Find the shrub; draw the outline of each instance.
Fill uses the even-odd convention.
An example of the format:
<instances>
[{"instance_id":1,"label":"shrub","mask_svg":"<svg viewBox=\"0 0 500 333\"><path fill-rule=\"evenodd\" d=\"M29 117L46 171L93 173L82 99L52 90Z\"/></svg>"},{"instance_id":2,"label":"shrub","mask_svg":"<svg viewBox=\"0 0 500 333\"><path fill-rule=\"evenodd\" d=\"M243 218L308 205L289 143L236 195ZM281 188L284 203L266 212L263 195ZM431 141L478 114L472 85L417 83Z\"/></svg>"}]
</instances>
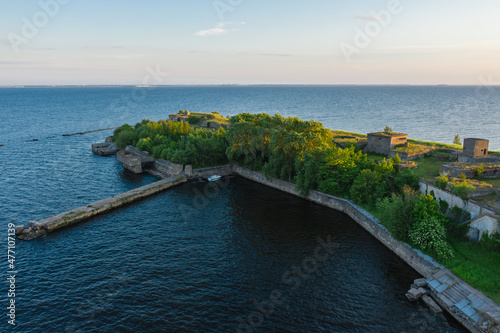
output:
<instances>
[{"instance_id":1,"label":"shrub","mask_svg":"<svg viewBox=\"0 0 500 333\"><path fill-rule=\"evenodd\" d=\"M434 183L437 187L443 190L445 190L447 186L447 184L449 180L448 176L445 174L440 174L440 176L436 177Z\"/></svg>"},{"instance_id":2,"label":"shrub","mask_svg":"<svg viewBox=\"0 0 500 333\"><path fill-rule=\"evenodd\" d=\"M446 216L440 211L440 206L438 202L434 198L432 194L422 195L419 196L412 213L413 218L416 222L432 218L437 218L443 225L446 220Z\"/></svg>"},{"instance_id":3,"label":"shrub","mask_svg":"<svg viewBox=\"0 0 500 333\"><path fill-rule=\"evenodd\" d=\"M452 183L451 192L464 200L468 199L471 194L475 191L475 187L471 185L468 185L466 180L462 181L458 186L454 180Z\"/></svg>"},{"instance_id":4,"label":"shrub","mask_svg":"<svg viewBox=\"0 0 500 333\"><path fill-rule=\"evenodd\" d=\"M419 180L415 173L409 169L404 169L398 172L394 179L394 183L397 191L399 193L403 193L403 188L404 190L405 186L410 188L414 190L419 190Z\"/></svg>"},{"instance_id":5,"label":"shrub","mask_svg":"<svg viewBox=\"0 0 500 333\"><path fill-rule=\"evenodd\" d=\"M388 134L393 132L393 129L387 125L386 125L384 129L384 133L387 133Z\"/></svg>"},{"instance_id":6,"label":"shrub","mask_svg":"<svg viewBox=\"0 0 500 333\"><path fill-rule=\"evenodd\" d=\"M447 214L448 218L454 222L457 223L461 223L469 220L471 216L470 213L457 206L454 206Z\"/></svg>"},{"instance_id":7,"label":"shrub","mask_svg":"<svg viewBox=\"0 0 500 333\"><path fill-rule=\"evenodd\" d=\"M128 145L134 145L137 140L138 140L138 136L134 129L130 125L126 124L125 124L120 127L116 129L115 129L113 137L114 143L119 149L123 149Z\"/></svg>"},{"instance_id":8,"label":"shrub","mask_svg":"<svg viewBox=\"0 0 500 333\"><path fill-rule=\"evenodd\" d=\"M457 145L462 146L461 139L459 135L460 134L456 134L453 141L453 144Z\"/></svg>"},{"instance_id":9,"label":"shrub","mask_svg":"<svg viewBox=\"0 0 500 333\"><path fill-rule=\"evenodd\" d=\"M406 187L402 195L393 194L391 197L387 197L381 200L377 203L377 207L381 215L381 220L395 238L402 241L409 241L408 231L413 227L414 221L412 214L415 205L418 197L417 192L410 189L411 188Z\"/></svg>"},{"instance_id":10,"label":"shrub","mask_svg":"<svg viewBox=\"0 0 500 333\"><path fill-rule=\"evenodd\" d=\"M193 125L201 123L201 121L203 117L195 115L189 115L187 119L187 120L189 124Z\"/></svg>"},{"instance_id":11,"label":"shrub","mask_svg":"<svg viewBox=\"0 0 500 333\"><path fill-rule=\"evenodd\" d=\"M428 250L433 251L440 257L445 258L449 258L453 257L453 253L451 247L447 241L446 230L439 218L435 217L430 217L419 221L416 221L414 226L409 232L409 237L414 244L423 250Z\"/></svg>"},{"instance_id":12,"label":"shrub","mask_svg":"<svg viewBox=\"0 0 500 333\"><path fill-rule=\"evenodd\" d=\"M459 177L460 179L465 180L467 179L464 173L462 172L461 172Z\"/></svg>"},{"instance_id":13,"label":"shrub","mask_svg":"<svg viewBox=\"0 0 500 333\"><path fill-rule=\"evenodd\" d=\"M400 158L398 153L396 153L392 159L392 160L394 164L398 164L402 163L402 159Z\"/></svg>"},{"instance_id":14,"label":"shrub","mask_svg":"<svg viewBox=\"0 0 500 333\"><path fill-rule=\"evenodd\" d=\"M440 212L446 215L448 211L449 207L449 205L447 201L439 199L439 202Z\"/></svg>"},{"instance_id":15,"label":"shrub","mask_svg":"<svg viewBox=\"0 0 500 333\"><path fill-rule=\"evenodd\" d=\"M481 163L479 168L476 170L477 178L479 179L483 179L483 175L485 170L484 167L483 163Z\"/></svg>"}]
</instances>

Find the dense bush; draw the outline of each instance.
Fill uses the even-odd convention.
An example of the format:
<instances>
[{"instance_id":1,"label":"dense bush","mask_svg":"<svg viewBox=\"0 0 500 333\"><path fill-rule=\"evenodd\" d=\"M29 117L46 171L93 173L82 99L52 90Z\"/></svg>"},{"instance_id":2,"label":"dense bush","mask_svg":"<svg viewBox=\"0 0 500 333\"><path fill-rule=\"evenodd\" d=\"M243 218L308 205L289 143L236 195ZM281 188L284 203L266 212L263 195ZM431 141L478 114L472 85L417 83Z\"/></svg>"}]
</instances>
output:
<instances>
[{"instance_id":1,"label":"dense bush","mask_svg":"<svg viewBox=\"0 0 500 333\"><path fill-rule=\"evenodd\" d=\"M389 190L388 186L381 173L368 169L366 169L361 171L354 181L352 186L350 192L351 197L356 203L367 204L374 206L377 200L377 199L385 197L389 194Z\"/></svg>"},{"instance_id":2,"label":"dense bush","mask_svg":"<svg viewBox=\"0 0 500 333\"><path fill-rule=\"evenodd\" d=\"M475 191L475 187L471 185L468 185L467 181L464 178L464 180L459 183L459 184L454 180L452 181L451 192L464 200L467 200L471 194Z\"/></svg>"},{"instance_id":3,"label":"dense bush","mask_svg":"<svg viewBox=\"0 0 500 333\"><path fill-rule=\"evenodd\" d=\"M192 125L195 125L200 124L203 118L202 116L193 115L189 115L187 119L188 123Z\"/></svg>"},{"instance_id":4,"label":"dense bush","mask_svg":"<svg viewBox=\"0 0 500 333\"><path fill-rule=\"evenodd\" d=\"M133 145L142 151L148 151L152 157L166 159L176 163L188 164L192 164L196 166L209 166L227 163L226 150L228 146L226 137L226 133L224 129L220 129L216 131L205 129L194 130L190 128L189 123L168 121L164 120L156 121L152 121L145 119L140 123L136 124L134 128L127 124L115 130L114 135L114 140L118 148L122 149L127 145Z\"/></svg>"},{"instance_id":5,"label":"dense bush","mask_svg":"<svg viewBox=\"0 0 500 333\"><path fill-rule=\"evenodd\" d=\"M413 211L419 194L409 188L405 188L403 194L399 195L394 194L390 197L387 197L381 200L377 203L377 207L380 212L381 220L395 238L402 241L409 242L409 231L413 228L414 222Z\"/></svg>"},{"instance_id":6,"label":"dense bush","mask_svg":"<svg viewBox=\"0 0 500 333\"><path fill-rule=\"evenodd\" d=\"M422 220L416 221L414 226L409 232L410 240L417 246L423 250L432 251L442 258L449 258L453 257L453 253L451 247L447 241L446 229L438 217L429 217Z\"/></svg>"},{"instance_id":7,"label":"dense bush","mask_svg":"<svg viewBox=\"0 0 500 333\"><path fill-rule=\"evenodd\" d=\"M443 190L445 190L447 186L449 179L447 175L445 174L440 174L440 176L436 177L434 183L437 187Z\"/></svg>"}]
</instances>

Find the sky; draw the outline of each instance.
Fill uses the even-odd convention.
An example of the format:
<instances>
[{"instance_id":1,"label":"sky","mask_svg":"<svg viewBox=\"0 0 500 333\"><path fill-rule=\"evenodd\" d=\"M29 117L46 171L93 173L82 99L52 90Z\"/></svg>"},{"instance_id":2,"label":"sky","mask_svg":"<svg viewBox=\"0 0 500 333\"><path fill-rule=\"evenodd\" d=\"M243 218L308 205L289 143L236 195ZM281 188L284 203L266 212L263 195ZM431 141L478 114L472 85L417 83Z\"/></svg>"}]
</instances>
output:
<instances>
[{"instance_id":1,"label":"sky","mask_svg":"<svg viewBox=\"0 0 500 333\"><path fill-rule=\"evenodd\" d=\"M123 84L144 85L265 84L500 84L500 1L496 0L355 0L162 0L0 0L0 85L64 85Z\"/></svg>"}]
</instances>

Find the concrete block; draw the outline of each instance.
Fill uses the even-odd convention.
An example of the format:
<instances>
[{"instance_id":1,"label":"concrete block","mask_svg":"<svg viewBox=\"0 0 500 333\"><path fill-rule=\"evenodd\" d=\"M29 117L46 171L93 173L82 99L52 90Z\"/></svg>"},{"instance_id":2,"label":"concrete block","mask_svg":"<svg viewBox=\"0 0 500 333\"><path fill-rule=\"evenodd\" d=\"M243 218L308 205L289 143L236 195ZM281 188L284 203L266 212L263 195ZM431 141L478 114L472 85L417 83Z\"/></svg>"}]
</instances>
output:
<instances>
[{"instance_id":1,"label":"concrete block","mask_svg":"<svg viewBox=\"0 0 500 333\"><path fill-rule=\"evenodd\" d=\"M442 313L442 310L439 306L432 298L427 295L422 296L422 300L431 310L432 311L437 314Z\"/></svg>"}]
</instances>

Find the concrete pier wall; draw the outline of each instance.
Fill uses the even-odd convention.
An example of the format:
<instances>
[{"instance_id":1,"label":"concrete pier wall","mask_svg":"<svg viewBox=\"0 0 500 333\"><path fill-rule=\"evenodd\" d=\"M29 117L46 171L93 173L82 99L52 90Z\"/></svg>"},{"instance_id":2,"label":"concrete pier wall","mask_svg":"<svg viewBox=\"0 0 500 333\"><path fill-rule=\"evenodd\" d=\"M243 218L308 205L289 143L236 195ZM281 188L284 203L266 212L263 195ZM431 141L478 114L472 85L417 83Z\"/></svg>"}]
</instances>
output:
<instances>
[{"instance_id":1,"label":"concrete pier wall","mask_svg":"<svg viewBox=\"0 0 500 333\"><path fill-rule=\"evenodd\" d=\"M30 222L29 226L24 226L16 228L18 238L26 240L30 240L44 235L57 229L67 226L72 225L98 215L102 214L131 203L145 198L187 181L186 177L171 177L122 193L112 197L89 204L89 205L80 207L36 222Z\"/></svg>"}]
</instances>

